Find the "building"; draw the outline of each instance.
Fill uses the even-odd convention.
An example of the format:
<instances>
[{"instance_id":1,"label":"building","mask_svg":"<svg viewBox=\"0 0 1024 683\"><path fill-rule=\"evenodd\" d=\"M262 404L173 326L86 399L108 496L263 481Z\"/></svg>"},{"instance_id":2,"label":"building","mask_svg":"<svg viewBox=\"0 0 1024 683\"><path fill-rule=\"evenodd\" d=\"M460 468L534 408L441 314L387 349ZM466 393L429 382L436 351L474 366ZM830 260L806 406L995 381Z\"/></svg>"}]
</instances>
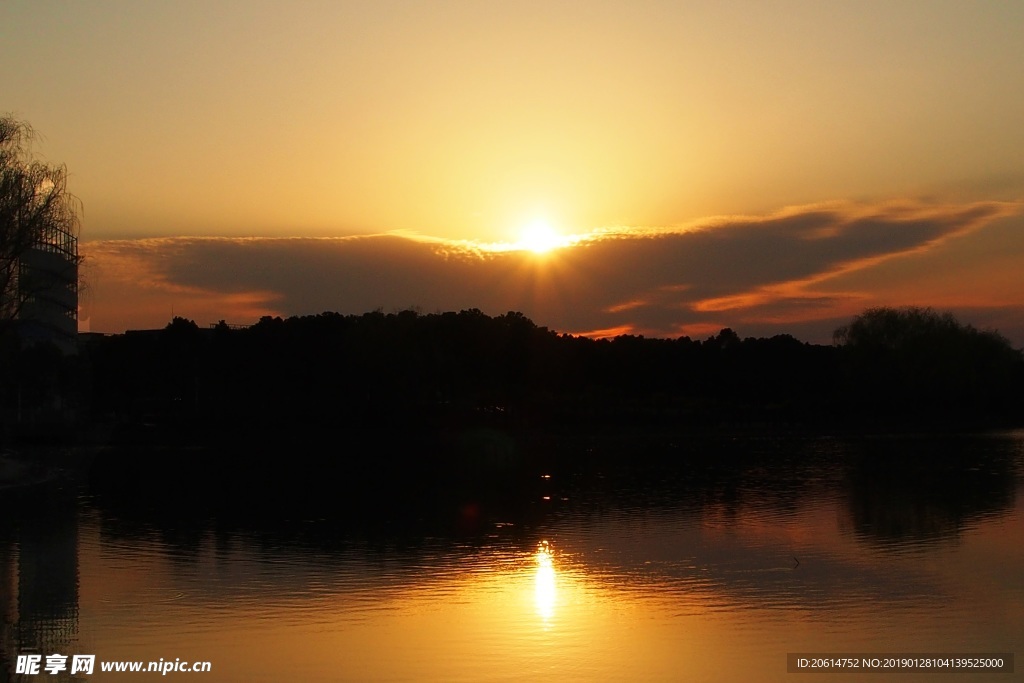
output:
<instances>
[{"instance_id":1,"label":"building","mask_svg":"<svg viewBox=\"0 0 1024 683\"><path fill-rule=\"evenodd\" d=\"M77 353L78 303L78 242L76 234L57 228L49 228L19 259L16 285L21 306L17 314L18 326L22 340L28 344L50 342L66 353Z\"/></svg>"}]
</instances>

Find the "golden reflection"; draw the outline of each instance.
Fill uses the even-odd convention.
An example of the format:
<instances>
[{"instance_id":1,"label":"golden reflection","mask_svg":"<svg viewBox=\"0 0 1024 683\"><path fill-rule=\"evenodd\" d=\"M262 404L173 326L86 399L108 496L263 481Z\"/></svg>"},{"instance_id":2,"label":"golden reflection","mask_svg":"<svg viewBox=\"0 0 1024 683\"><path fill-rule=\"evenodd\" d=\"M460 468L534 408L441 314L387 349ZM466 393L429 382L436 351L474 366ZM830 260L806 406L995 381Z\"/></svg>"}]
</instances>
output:
<instances>
[{"instance_id":1,"label":"golden reflection","mask_svg":"<svg viewBox=\"0 0 1024 683\"><path fill-rule=\"evenodd\" d=\"M556 575L551 547L548 541L542 541L538 546L535 558L537 565L535 579L535 603L537 612L547 626L553 617L557 599L556 584Z\"/></svg>"}]
</instances>

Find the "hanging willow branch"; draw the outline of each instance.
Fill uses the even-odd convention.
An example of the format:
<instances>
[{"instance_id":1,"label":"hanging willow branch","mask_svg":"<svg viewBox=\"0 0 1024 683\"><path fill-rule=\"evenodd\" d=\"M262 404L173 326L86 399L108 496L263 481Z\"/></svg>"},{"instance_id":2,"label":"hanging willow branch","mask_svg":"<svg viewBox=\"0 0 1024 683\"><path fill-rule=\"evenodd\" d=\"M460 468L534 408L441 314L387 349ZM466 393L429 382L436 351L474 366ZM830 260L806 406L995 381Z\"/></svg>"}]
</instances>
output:
<instances>
[{"instance_id":1,"label":"hanging willow branch","mask_svg":"<svg viewBox=\"0 0 1024 683\"><path fill-rule=\"evenodd\" d=\"M44 245L62 252L67 259L69 272L77 273L79 258L73 245L79 232L80 201L66 190L67 170L64 165L48 165L32 158L31 143L35 136L31 126L10 116L0 117L0 327L15 319L26 300L34 294L19 281L20 260L27 250Z\"/></svg>"}]
</instances>

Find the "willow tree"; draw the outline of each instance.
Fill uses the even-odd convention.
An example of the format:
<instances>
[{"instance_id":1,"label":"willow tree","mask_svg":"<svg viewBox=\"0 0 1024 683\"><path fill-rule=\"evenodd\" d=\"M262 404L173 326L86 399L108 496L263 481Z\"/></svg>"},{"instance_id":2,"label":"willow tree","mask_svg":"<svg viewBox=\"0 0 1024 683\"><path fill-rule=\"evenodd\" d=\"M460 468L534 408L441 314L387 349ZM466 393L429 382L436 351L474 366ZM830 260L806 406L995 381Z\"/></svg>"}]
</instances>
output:
<instances>
[{"instance_id":1,"label":"willow tree","mask_svg":"<svg viewBox=\"0 0 1024 683\"><path fill-rule=\"evenodd\" d=\"M33 157L31 144L36 134L30 125L11 116L0 116L0 332L8 327L18 316L26 302L36 293L22 275L21 260L29 250L44 245L54 245L61 237L77 240L81 207L79 200L67 191L67 168L63 165L50 165ZM70 255L69 262L77 276L78 257L76 248Z\"/></svg>"}]
</instances>

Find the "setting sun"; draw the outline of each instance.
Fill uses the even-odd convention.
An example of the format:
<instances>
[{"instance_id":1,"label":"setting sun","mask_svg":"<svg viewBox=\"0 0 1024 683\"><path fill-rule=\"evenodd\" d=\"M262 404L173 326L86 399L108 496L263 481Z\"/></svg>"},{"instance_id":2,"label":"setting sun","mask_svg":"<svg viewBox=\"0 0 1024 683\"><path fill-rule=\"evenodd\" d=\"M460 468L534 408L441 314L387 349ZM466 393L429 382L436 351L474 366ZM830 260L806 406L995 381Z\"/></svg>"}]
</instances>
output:
<instances>
[{"instance_id":1,"label":"setting sun","mask_svg":"<svg viewBox=\"0 0 1024 683\"><path fill-rule=\"evenodd\" d=\"M541 218L530 222L521 230L517 246L522 249L532 251L538 254L547 253L553 249L564 245L564 237L547 221Z\"/></svg>"}]
</instances>

